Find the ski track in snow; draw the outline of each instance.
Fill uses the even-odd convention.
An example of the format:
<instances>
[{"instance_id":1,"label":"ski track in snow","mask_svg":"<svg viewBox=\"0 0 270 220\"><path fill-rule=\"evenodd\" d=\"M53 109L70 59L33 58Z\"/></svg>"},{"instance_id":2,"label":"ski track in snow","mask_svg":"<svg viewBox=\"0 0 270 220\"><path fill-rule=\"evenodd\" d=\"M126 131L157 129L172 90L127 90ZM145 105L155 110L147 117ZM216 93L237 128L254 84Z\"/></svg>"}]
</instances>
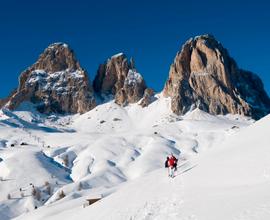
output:
<instances>
[{"instance_id":1,"label":"ski track in snow","mask_svg":"<svg viewBox=\"0 0 270 220\"><path fill-rule=\"evenodd\" d=\"M186 217L181 215L181 210L183 209L184 197L184 185L180 175L194 168L197 165L193 165L188 161L179 165L174 178L168 178L168 188L172 188L168 190L167 195L161 198L156 198L156 200L151 202L146 202L142 208L138 209L138 213L130 218L132 220L161 220L168 219L177 220L181 219L192 220L197 220L194 214Z\"/></svg>"}]
</instances>

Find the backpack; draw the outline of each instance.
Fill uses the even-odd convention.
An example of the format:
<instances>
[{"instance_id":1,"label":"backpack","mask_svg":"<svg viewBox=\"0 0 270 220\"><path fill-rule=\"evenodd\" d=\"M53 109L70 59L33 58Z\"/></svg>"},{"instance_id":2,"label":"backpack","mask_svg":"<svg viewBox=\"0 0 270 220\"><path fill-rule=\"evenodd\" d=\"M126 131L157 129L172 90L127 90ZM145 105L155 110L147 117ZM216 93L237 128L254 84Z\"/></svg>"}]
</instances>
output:
<instances>
[{"instance_id":1,"label":"backpack","mask_svg":"<svg viewBox=\"0 0 270 220\"><path fill-rule=\"evenodd\" d=\"M168 168L168 160L166 160L165 163L165 168Z\"/></svg>"}]
</instances>

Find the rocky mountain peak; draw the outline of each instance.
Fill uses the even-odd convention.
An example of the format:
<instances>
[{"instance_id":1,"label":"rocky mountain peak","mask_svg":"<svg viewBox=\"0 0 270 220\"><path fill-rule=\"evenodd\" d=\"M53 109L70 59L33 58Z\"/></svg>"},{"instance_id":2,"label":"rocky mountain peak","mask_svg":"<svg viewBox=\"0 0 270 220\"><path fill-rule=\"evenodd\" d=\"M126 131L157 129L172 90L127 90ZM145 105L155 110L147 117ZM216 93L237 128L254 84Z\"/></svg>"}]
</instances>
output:
<instances>
[{"instance_id":1,"label":"rocky mountain peak","mask_svg":"<svg viewBox=\"0 0 270 220\"><path fill-rule=\"evenodd\" d=\"M73 51L67 44L63 43L54 43L50 45L49 45L45 50L40 56L38 60L32 67L33 68L37 69L41 69L49 73L51 72L55 72L62 71L68 69L72 71L80 68L80 66L77 60L76 59Z\"/></svg>"},{"instance_id":2,"label":"rocky mountain peak","mask_svg":"<svg viewBox=\"0 0 270 220\"><path fill-rule=\"evenodd\" d=\"M202 35L188 40L177 54L169 72L169 78L166 83L163 92L165 96L172 98L171 108L177 114L182 114L197 107L207 112L214 114L225 114L230 113L251 116L255 118L259 118L268 113L270 109L270 101L264 89L261 80L255 74L239 69L235 61L229 55L228 51L211 35Z\"/></svg>"},{"instance_id":3,"label":"rocky mountain peak","mask_svg":"<svg viewBox=\"0 0 270 220\"><path fill-rule=\"evenodd\" d=\"M82 113L91 110L95 105L92 88L87 75L86 71L82 69L74 54L73 50L65 43L54 43L44 50L44 51L39 57L36 63L21 73L19 80L19 86L16 92L9 99L6 106L11 109L16 109L23 101L29 101L37 105L37 109L41 112L48 113L54 112L61 113Z\"/></svg>"},{"instance_id":4,"label":"rocky mountain peak","mask_svg":"<svg viewBox=\"0 0 270 220\"><path fill-rule=\"evenodd\" d=\"M108 96L114 99L116 103L123 106L130 103L138 103L143 107L148 106L155 98L155 92L147 86L141 74L137 71L134 59L129 60L124 53L115 54L99 66L92 86L85 71L78 62L72 49L67 44L59 42L49 45L39 57L37 61L20 75L18 89L5 99L0 100L0 107L5 106L12 110L17 108L22 102L27 101L34 103L39 111L45 113L55 112L60 113L85 113L96 106L94 94L101 97ZM263 87L263 83L256 74L240 69L221 43L217 41L213 35L206 34L189 39L177 54L170 68L169 77L163 90L164 97L171 97L171 110L177 114L183 114L193 109L197 108L213 114L240 114L259 119L270 112L270 100Z\"/></svg>"},{"instance_id":5,"label":"rocky mountain peak","mask_svg":"<svg viewBox=\"0 0 270 220\"><path fill-rule=\"evenodd\" d=\"M94 80L93 85L95 92L101 95L113 95L116 103L120 105L124 105L129 103L133 103L137 102L143 97L145 89L147 88L144 80L140 73L138 73L135 67L135 63L132 58L129 62L125 54L120 53L113 56L109 59L105 63L100 65L98 69L97 74Z\"/></svg>"}]
</instances>

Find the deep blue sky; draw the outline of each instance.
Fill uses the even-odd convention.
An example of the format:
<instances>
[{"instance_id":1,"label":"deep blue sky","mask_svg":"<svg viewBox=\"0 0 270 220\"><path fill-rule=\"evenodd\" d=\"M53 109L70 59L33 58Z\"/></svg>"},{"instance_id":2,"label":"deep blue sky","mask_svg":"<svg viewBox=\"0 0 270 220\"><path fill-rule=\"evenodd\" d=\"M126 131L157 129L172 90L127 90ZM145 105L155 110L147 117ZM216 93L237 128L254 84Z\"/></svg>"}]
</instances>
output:
<instances>
[{"instance_id":1,"label":"deep blue sky","mask_svg":"<svg viewBox=\"0 0 270 220\"><path fill-rule=\"evenodd\" d=\"M190 37L206 33L212 33L229 51L240 67L257 73L262 79L269 95L270 93L270 59L269 55L270 47L269 39L270 33L270 4L267 0L263 1L244 1L230 0L224 1L166 0L108 1L100 0L94 1L88 0L65 1L49 0L43 1L3 0L0 4L0 58L1 70L0 97L6 96L12 89L17 87L17 79L21 71L35 62L41 52L51 43L60 41L68 43L74 50L81 64L88 72L92 81L99 64L115 53L122 52L126 53L128 57L134 57L138 71L143 75L148 85L158 91L162 89L168 75L169 67L182 44Z\"/></svg>"}]
</instances>

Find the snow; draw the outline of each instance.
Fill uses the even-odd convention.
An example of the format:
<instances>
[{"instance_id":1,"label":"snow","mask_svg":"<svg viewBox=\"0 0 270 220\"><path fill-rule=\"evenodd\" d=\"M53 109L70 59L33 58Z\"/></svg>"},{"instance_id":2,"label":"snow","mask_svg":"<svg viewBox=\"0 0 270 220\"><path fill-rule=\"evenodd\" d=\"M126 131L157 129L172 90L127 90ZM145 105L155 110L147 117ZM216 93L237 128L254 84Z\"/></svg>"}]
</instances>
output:
<instances>
[{"instance_id":1,"label":"snow","mask_svg":"<svg viewBox=\"0 0 270 220\"><path fill-rule=\"evenodd\" d=\"M144 80L143 79L140 73L136 72L135 70L129 69L127 76L124 83L128 85L135 85L140 83Z\"/></svg>"},{"instance_id":2,"label":"snow","mask_svg":"<svg viewBox=\"0 0 270 220\"><path fill-rule=\"evenodd\" d=\"M111 58L116 58L120 56L123 56L124 54L125 53L121 52L119 53L118 53L112 56Z\"/></svg>"},{"instance_id":3,"label":"snow","mask_svg":"<svg viewBox=\"0 0 270 220\"><path fill-rule=\"evenodd\" d=\"M49 46L48 48L52 49L56 46L62 46L66 48L68 48L68 44L61 42L58 42L54 43L50 45Z\"/></svg>"},{"instance_id":4,"label":"snow","mask_svg":"<svg viewBox=\"0 0 270 220\"><path fill-rule=\"evenodd\" d=\"M268 219L270 215L266 208L270 205L269 194L266 190L269 185L269 153L266 133L269 128L269 117L255 123L248 118L233 115L221 116L214 116L197 109L189 112L183 116L174 115L170 109L170 99L157 94L154 102L145 108L135 103L122 108L111 101L99 105L94 109L82 115L43 115L36 112L30 103L25 103L16 111L2 110L0 120L0 177L5 181L0 181L0 219L6 220L11 218L32 220L47 219L165 219L247 219L251 216L258 219ZM163 168L166 156L173 153L179 158L179 167L177 175L173 180L168 178L167 170ZM31 183L41 190L41 202L31 197ZM89 207L82 208L87 198L103 198ZM45 182L49 182L53 194L46 193ZM59 193L63 190L66 196L59 200ZM7 194L11 194L12 199L7 199ZM20 187L25 195L21 196ZM28 145L20 145L23 141ZM34 205L39 208L34 211Z\"/></svg>"},{"instance_id":5,"label":"snow","mask_svg":"<svg viewBox=\"0 0 270 220\"><path fill-rule=\"evenodd\" d=\"M27 86L33 86L37 83L41 90L45 91L48 90L54 90L59 92L60 93L66 92L70 89L67 86L67 85L71 78L74 80L78 81L83 80L84 76L80 70L77 70L73 72L70 72L68 68L67 70L52 73L48 73L43 70L38 70L32 71L26 82Z\"/></svg>"}]
</instances>

